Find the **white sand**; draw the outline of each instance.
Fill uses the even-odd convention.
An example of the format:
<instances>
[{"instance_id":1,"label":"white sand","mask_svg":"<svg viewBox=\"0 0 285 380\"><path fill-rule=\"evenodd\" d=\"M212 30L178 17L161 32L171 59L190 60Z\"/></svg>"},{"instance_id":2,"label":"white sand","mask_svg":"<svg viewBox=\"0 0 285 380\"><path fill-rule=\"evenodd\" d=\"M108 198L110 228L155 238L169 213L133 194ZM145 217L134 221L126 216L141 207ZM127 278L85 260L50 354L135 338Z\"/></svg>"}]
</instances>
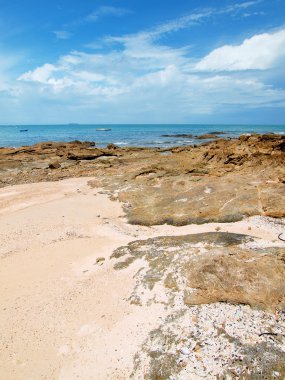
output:
<instances>
[{"instance_id":1,"label":"white sand","mask_svg":"<svg viewBox=\"0 0 285 380\"><path fill-rule=\"evenodd\" d=\"M262 238L271 242L277 239L280 226L263 218L250 218L239 223L195 225L182 227L164 226L145 227L131 226L126 223L120 203L109 201L108 196L88 186L89 177L56 182L21 185L0 189L0 295L1 299L0 314L0 380L79 379L128 379L131 373L134 354L149 332L164 316L164 306L159 304L141 307L130 304L128 300L134 285L133 275L139 267L137 263L122 271L114 271L113 266L114 261L109 259L114 249L133 240L165 235L175 235L213 231L219 226L221 231L243 233ZM96 259L104 257L104 261L96 263Z\"/></svg>"}]
</instances>

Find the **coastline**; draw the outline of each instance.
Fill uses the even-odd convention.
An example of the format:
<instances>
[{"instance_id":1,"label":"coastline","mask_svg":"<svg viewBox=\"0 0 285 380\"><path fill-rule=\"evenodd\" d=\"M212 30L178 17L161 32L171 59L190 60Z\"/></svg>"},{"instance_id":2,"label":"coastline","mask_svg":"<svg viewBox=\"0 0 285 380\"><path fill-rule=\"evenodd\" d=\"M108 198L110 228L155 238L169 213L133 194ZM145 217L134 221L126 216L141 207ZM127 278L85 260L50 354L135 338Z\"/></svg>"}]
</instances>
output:
<instances>
[{"instance_id":1,"label":"coastline","mask_svg":"<svg viewBox=\"0 0 285 380\"><path fill-rule=\"evenodd\" d=\"M195 147L178 147L168 150L169 154L159 149L110 147L102 149L82 143L43 143L33 147L0 149L0 162L1 288L1 302L4 306L0 315L4 351L0 355L1 376L8 379L41 378L68 380L78 378L122 379L133 378L213 379L217 376L266 376L279 379L284 378L285 290L285 243L277 237L284 231L285 219L284 189L285 169L284 136L262 135L229 140L220 139Z\"/></svg>"},{"instance_id":2,"label":"coastline","mask_svg":"<svg viewBox=\"0 0 285 380\"><path fill-rule=\"evenodd\" d=\"M151 148L158 147L163 147L184 146L196 144L200 144L203 140L199 139L201 135L211 135L218 131L218 136L226 138L237 138L242 135L251 134L267 134L271 133L280 134L285 134L285 125L272 125L228 124L122 124L106 124L62 125L28 125L0 126L0 136L1 146L19 147L26 145L32 145L44 142L70 142L75 140L86 141L96 141L96 145L101 148L105 148L110 143L114 144L120 147L134 147L138 146Z\"/></svg>"}]
</instances>

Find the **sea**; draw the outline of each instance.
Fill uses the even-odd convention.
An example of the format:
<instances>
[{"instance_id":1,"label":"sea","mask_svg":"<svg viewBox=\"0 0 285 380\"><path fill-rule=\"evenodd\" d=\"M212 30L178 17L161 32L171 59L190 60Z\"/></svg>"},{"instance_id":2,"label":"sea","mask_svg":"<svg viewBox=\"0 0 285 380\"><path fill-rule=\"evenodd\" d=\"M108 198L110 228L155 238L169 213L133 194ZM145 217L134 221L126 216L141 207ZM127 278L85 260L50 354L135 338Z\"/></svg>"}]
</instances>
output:
<instances>
[{"instance_id":1,"label":"sea","mask_svg":"<svg viewBox=\"0 0 285 380\"><path fill-rule=\"evenodd\" d=\"M285 134L285 125L246 125L224 124L128 124L87 124L66 124L64 125L0 125L0 147L17 147L27 145L32 145L41 142L53 141L56 142L61 141L66 142L75 140L95 142L96 146L103 147L111 143L121 147L127 146L148 147L160 147L164 148L176 146L199 144L208 140L197 140L197 136L207 133L220 132L225 132L218 137L229 138L237 137L243 134L264 133L277 133ZM192 135L192 137L181 137L174 135L185 134Z\"/></svg>"}]
</instances>

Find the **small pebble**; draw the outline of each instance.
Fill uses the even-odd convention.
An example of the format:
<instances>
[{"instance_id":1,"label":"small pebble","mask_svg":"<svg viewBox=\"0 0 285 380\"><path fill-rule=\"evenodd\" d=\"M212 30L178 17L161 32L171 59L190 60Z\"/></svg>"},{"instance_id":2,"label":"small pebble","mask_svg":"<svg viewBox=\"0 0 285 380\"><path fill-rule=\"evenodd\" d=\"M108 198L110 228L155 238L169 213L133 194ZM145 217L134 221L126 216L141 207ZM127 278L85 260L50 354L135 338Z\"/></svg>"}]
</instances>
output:
<instances>
[{"instance_id":1,"label":"small pebble","mask_svg":"<svg viewBox=\"0 0 285 380\"><path fill-rule=\"evenodd\" d=\"M276 371L273 371L272 375L274 376L272 377L280 377L280 373Z\"/></svg>"},{"instance_id":2,"label":"small pebble","mask_svg":"<svg viewBox=\"0 0 285 380\"><path fill-rule=\"evenodd\" d=\"M180 351L183 355L189 355L190 353L190 351L188 347L182 347Z\"/></svg>"}]
</instances>

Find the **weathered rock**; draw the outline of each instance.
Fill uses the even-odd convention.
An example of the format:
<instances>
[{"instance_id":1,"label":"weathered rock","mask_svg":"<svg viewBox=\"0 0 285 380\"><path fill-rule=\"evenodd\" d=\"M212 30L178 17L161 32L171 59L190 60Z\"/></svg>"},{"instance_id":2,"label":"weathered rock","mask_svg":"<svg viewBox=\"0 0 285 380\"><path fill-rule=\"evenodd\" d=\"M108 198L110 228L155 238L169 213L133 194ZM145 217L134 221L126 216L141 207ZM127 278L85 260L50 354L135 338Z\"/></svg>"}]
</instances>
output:
<instances>
[{"instance_id":1,"label":"weathered rock","mask_svg":"<svg viewBox=\"0 0 285 380\"><path fill-rule=\"evenodd\" d=\"M80 160L93 160L101 156L106 155L110 155L103 152L103 151L96 148L91 148L93 149L87 149L73 150L73 151L68 153L67 156L68 159L77 161Z\"/></svg>"},{"instance_id":2,"label":"weathered rock","mask_svg":"<svg viewBox=\"0 0 285 380\"><path fill-rule=\"evenodd\" d=\"M242 176L232 175L219 178L205 177L202 169L193 172L188 175L180 176L180 181L172 179L162 181L159 187L142 184L129 190L123 191L119 194L119 199L127 204L132 205L126 209L129 222L133 224L148 225L168 224L179 225L184 225L193 223L198 224L209 222L232 222L240 220L245 217L256 215L264 215L276 217L285 216L285 188L283 184L263 184L251 176Z\"/></svg>"},{"instance_id":3,"label":"weathered rock","mask_svg":"<svg viewBox=\"0 0 285 380\"><path fill-rule=\"evenodd\" d=\"M274 250L270 249L258 252L254 252L249 250L239 249L232 250L228 249L220 252L206 254L194 262L190 260L186 263L184 268L186 281L187 286L195 290L191 292L185 290L184 300L185 304L190 305L205 304L219 302L227 302L233 304L247 304L253 307L275 311L279 305L285 306L285 249Z\"/></svg>"},{"instance_id":4,"label":"weathered rock","mask_svg":"<svg viewBox=\"0 0 285 380\"><path fill-rule=\"evenodd\" d=\"M57 161L50 163L48 167L50 168L48 169L59 169L61 166L59 162Z\"/></svg>"},{"instance_id":5,"label":"weathered rock","mask_svg":"<svg viewBox=\"0 0 285 380\"><path fill-rule=\"evenodd\" d=\"M206 134L200 135L195 138L200 139L213 139L218 137L214 134L212 133L208 133Z\"/></svg>"},{"instance_id":6,"label":"weathered rock","mask_svg":"<svg viewBox=\"0 0 285 380\"><path fill-rule=\"evenodd\" d=\"M172 148L169 155L163 155L163 150L142 148L92 148L89 142L54 143L48 142L28 147L0 149L0 186L18 183L52 180L76 176L95 176L94 186L104 187L126 204L125 209L130 223L150 225L167 223L177 225L195 223L236 221L248 216L261 215L276 217L285 216L285 155L284 148L285 136L271 134L261 135L242 136L238 139L228 140L220 139L209 142L205 145ZM58 161L63 169L48 171L48 177L46 169L50 163ZM97 160L95 166L93 160Z\"/></svg>"},{"instance_id":7,"label":"weathered rock","mask_svg":"<svg viewBox=\"0 0 285 380\"><path fill-rule=\"evenodd\" d=\"M273 312L278 308L285 307L285 248L262 248L262 243L259 248L251 249L250 245L255 240L250 236L219 232L172 237L164 237L132 242L128 246L119 248L113 253L112 257L121 260L115 264L115 269L123 269L138 259L144 259L148 264L147 268L142 268L137 277L137 286L133 295L134 299L138 297L143 288L153 289L156 284L160 283L170 290L173 298L183 293L184 304L189 305L195 305L222 302L227 302L233 304L247 304L253 307ZM255 243L258 247L258 238Z\"/></svg>"},{"instance_id":8,"label":"weathered rock","mask_svg":"<svg viewBox=\"0 0 285 380\"><path fill-rule=\"evenodd\" d=\"M112 143L107 145L107 149L112 150L120 149L119 148L119 147Z\"/></svg>"},{"instance_id":9,"label":"weathered rock","mask_svg":"<svg viewBox=\"0 0 285 380\"><path fill-rule=\"evenodd\" d=\"M83 141L83 142L79 140L73 140L75 141L71 141L69 144L77 145L82 146L87 148L92 147L94 147L96 145L95 142L89 141Z\"/></svg>"},{"instance_id":10,"label":"weathered rock","mask_svg":"<svg viewBox=\"0 0 285 380\"><path fill-rule=\"evenodd\" d=\"M160 136L163 137L171 137L186 138L193 138L193 134L164 134Z\"/></svg>"},{"instance_id":11,"label":"weathered rock","mask_svg":"<svg viewBox=\"0 0 285 380\"><path fill-rule=\"evenodd\" d=\"M141 163L133 161L116 180L116 186L112 186L115 172L112 173L112 182L104 177L104 185L109 186L110 190L119 192L118 197L127 205L126 210L130 223L145 225L161 224L165 223L179 225L192 223L219 222L228 222L240 220L244 217L256 215L263 215L275 217L285 216L285 188L283 183L285 176L285 156L281 149L283 137L274 135L269 137L259 136L251 136L244 142L243 138L233 141L218 140L207 146L197 148L181 147L177 150L172 149L172 155L165 157L148 157L145 151L144 156L152 162L147 166L145 160Z\"/></svg>"},{"instance_id":12,"label":"weathered rock","mask_svg":"<svg viewBox=\"0 0 285 380\"><path fill-rule=\"evenodd\" d=\"M142 378L147 379L192 378L196 376L213 380L217 378L230 378L245 374L244 379L274 378L283 379L285 372L284 334L285 328L285 248L277 247L268 247L263 240L244 235L218 232L179 236L166 236L145 240L134 241L113 251L114 269L123 270L136 262L135 286L129 301L135 305L153 307L157 302L163 305L166 316L149 334L135 356L132 378Z\"/></svg>"},{"instance_id":13,"label":"weathered rock","mask_svg":"<svg viewBox=\"0 0 285 380\"><path fill-rule=\"evenodd\" d=\"M21 162L16 160L1 160L0 163L0 170L7 170L16 169L21 167Z\"/></svg>"}]
</instances>

